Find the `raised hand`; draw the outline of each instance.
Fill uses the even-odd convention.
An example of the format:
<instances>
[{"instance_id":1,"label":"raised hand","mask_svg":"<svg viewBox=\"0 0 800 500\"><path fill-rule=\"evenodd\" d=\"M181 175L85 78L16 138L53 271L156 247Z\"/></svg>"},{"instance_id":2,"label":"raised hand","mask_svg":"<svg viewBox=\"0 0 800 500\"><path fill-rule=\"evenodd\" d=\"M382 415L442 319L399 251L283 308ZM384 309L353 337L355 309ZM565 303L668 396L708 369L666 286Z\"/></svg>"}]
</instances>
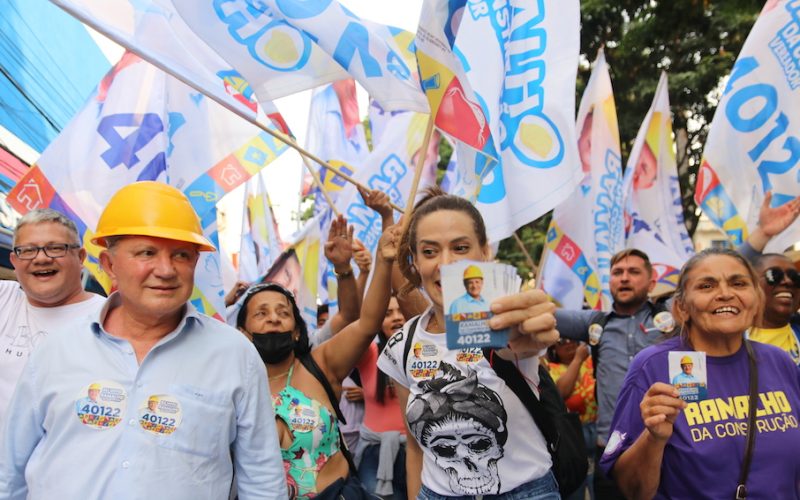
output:
<instances>
[{"instance_id":1,"label":"raised hand","mask_svg":"<svg viewBox=\"0 0 800 500\"><path fill-rule=\"evenodd\" d=\"M401 237L401 228L399 223L388 227L383 233L379 241L377 254L380 259L392 263L396 258Z\"/></svg>"},{"instance_id":2,"label":"raised hand","mask_svg":"<svg viewBox=\"0 0 800 500\"><path fill-rule=\"evenodd\" d=\"M641 416L647 431L657 440L666 441L671 437L675 420L686 403L678 397L678 391L673 385L657 382L652 385L645 394L640 404Z\"/></svg>"},{"instance_id":3,"label":"raised hand","mask_svg":"<svg viewBox=\"0 0 800 500\"><path fill-rule=\"evenodd\" d=\"M390 203L390 198L386 193L376 189L368 190L358 187L359 192L365 202L366 206L374 210L381 215L382 220L392 219L393 215L393 209Z\"/></svg>"},{"instance_id":4,"label":"raised hand","mask_svg":"<svg viewBox=\"0 0 800 500\"><path fill-rule=\"evenodd\" d=\"M356 239L353 244L353 258L361 273L369 273L372 265L372 256L368 249L364 245L363 243Z\"/></svg>"},{"instance_id":5,"label":"raised hand","mask_svg":"<svg viewBox=\"0 0 800 500\"><path fill-rule=\"evenodd\" d=\"M759 226L766 236L770 238L779 234L791 225L797 218L800 213L800 196L778 207L771 208L772 192L768 191L765 196L759 212Z\"/></svg>"},{"instance_id":6,"label":"raised hand","mask_svg":"<svg viewBox=\"0 0 800 500\"><path fill-rule=\"evenodd\" d=\"M330 260L337 272L342 272L347 270L351 267L350 262L353 252L352 248L353 244L353 226L348 227L346 219L341 214L332 220L327 241L324 246L325 257Z\"/></svg>"},{"instance_id":7,"label":"raised hand","mask_svg":"<svg viewBox=\"0 0 800 500\"><path fill-rule=\"evenodd\" d=\"M541 290L528 290L519 293L499 298L492 302L490 307L495 316L488 321L491 328L497 330L510 327L509 348L516 353L530 353L538 351L551 345L559 339L559 334L556 329L555 306Z\"/></svg>"}]
</instances>

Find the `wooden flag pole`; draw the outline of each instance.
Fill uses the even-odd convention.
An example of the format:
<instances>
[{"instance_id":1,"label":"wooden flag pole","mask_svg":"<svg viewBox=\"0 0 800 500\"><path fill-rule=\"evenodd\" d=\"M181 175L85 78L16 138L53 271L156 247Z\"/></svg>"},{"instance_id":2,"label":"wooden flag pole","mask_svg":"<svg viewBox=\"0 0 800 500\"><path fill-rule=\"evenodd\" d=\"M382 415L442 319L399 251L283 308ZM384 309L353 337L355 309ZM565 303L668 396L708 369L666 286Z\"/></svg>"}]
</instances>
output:
<instances>
[{"instance_id":1,"label":"wooden flag pole","mask_svg":"<svg viewBox=\"0 0 800 500\"><path fill-rule=\"evenodd\" d=\"M314 183L323 195L326 201L331 208L335 216L338 217L341 215L334 203L327 190L324 186L319 176L319 174L313 167L310 163L307 157L301 155L304 165L311 175Z\"/></svg>"},{"instance_id":2,"label":"wooden flag pole","mask_svg":"<svg viewBox=\"0 0 800 500\"><path fill-rule=\"evenodd\" d=\"M523 242L516 232L515 230L512 234L514 239L522 252L528 265L533 273L536 273L538 268L534 262L531 255L525 247Z\"/></svg>"},{"instance_id":3,"label":"wooden flag pole","mask_svg":"<svg viewBox=\"0 0 800 500\"><path fill-rule=\"evenodd\" d=\"M419 152L418 159L408 198L401 228L401 235L407 228L413 213L415 199L422 173L424 169L427 158L427 154L434 127L434 119L433 114L429 115L424 137L423 138L422 146Z\"/></svg>"},{"instance_id":4,"label":"wooden flag pole","mask_svg":"<svg viewBox=\"0 0 800 500\"><path fill-rule=\"evenodd\" d=\"M365 190L370 189L348 175L299 146L293 138L277 130L271 128L258 121L256 117L231 104L225 100L217 97L193 81L179 74L156 59L132 46L122 37L95 22L89 17L84 15L76 9L71 9L62 5L57 5L69 14L97 31L119 45L161 70L214 101L223 107L294 149L303 156L327 168L352 184ZM393 209L403 214L403 209L390 202Z\"/></svg>"}]
</instances>

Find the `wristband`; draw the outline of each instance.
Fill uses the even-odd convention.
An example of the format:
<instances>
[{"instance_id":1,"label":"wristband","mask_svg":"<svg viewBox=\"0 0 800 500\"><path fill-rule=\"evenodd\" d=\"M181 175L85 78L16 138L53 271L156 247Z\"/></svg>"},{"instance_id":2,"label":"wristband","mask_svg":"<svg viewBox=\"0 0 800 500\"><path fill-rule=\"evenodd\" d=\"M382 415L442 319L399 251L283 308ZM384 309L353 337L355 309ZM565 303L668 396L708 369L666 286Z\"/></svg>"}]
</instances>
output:
<instances>
[{"instance_id":1,"label":"wristband","mask_svg":"<svg viewBox=\"0 0 800 500\"><path fill-rule=\"evenodd\" d=\"M338 280L348 278L353 276L353 271L352 266L345 271L341 272L337 272L334 268L334 274Z\"/></svg>"}]
</instances>

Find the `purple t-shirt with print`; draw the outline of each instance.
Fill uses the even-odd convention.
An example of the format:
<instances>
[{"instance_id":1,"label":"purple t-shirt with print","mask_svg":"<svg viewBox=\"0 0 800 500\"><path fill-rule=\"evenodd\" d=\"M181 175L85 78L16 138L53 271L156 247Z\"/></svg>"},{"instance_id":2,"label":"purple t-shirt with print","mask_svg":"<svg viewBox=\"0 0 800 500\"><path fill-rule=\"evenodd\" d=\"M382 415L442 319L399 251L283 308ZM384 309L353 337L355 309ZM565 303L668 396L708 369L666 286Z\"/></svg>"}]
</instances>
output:
<instances>
[{"instance_id":1,"label":"purple t-shirt with print","mask_svg":"<svg viewBox=\"0 0 800 500\"><path fill-rule=\"evenodd\" d=\"M708 399L688 404L675 421L673 433L665 448L661 471L661 478L656 498L733 498L741 468L744 453L747 422L749 383L749 366L746 348L744 344L736 354L723 357L707 357ZM798 424L800 412L800 383L797 369L785 352L770 345L753 342L759 374L755 449L747 482L748 498L800 498L800 428ZM668 352L693 350L676 337L641 351L632 362L619 396L608 443L599 465L608 475L618 458L645 430L639 405L648 388L655 382L669 383L668 368Z\"/></svg>"}]
</instances>

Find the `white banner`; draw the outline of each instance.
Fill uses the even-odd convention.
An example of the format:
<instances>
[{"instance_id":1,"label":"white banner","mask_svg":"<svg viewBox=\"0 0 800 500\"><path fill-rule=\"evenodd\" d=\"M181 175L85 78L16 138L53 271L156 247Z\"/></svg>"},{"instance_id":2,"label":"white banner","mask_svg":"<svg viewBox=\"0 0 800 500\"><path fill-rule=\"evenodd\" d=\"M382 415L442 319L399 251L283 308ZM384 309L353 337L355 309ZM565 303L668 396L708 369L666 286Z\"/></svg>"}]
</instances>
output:
<instances>
[{"instance_id":1,"label":"white banner","mask_svg":"<svg viewBox=\"0 0 800 500\"><path fill-rule=\"evenodd\" d=\"M579 0L512 0L501 4L485 1L469 2L462 13L455 49L462 56L467 76L489 122L491 134L500 162L485 176L476 204L486 220L490 241L498 241L508 236L517 228L537 218L567 198L581 179L575 130L575 87L579 50ZM489 167L485 156L465 147L458 147L458 161L466 163L479 177Z\"/></svg>"},{"instance_id":2,"label":"white banner","mask_svg":"<svg viewBox=\"0 0 800 500\"><path fill-rule=\"evenodd\" d=\"M710 128L704 151L704 157L697 181L695 198L712 221L725 231L735 245L741 244L756 225L759 211L766 191L773 191L772 206L779 206L800 195L800 74L800 0L768 0L745 43L728 80ZM800 238L800 221L795 221L789 228L768 243L765 252L781 252Z\"/></svg>"},{"instance_id":3,"label":"white banner","mask_svg":"<svg viewBox=\"0 0 800 500\"><path fill-rule=\"evenodd\" d=\"M695 252L684 223L681 191L679 186L668 93L667 73L662 73L650 108L639 130L626 168L623 189L625 196L625 222L628 248L637 248L647 253L653 265L662 264L663 274L656 277L659 283L673 287L676 283L673 271L680 269L685 261Z\"/></svg>"},{"instance_id":4,"label":"white banner","mask_svg":"<svg viewBox=\"0 0 800 500\"><path fill-rule=\"evenodd\" d=\"M577 122L579 155L584 178L569 198L554 210L551 226L546 239L546 246L549 256L541 278L543 289L567 308L580 309L585 299L590 308L609 310L612 302L609 287L611 257L624 247L624 238L621 159L617 117L608 66L602 49L599 53L579 107ZM574 282L570 287L564 284L569 281ZM555 265L558 259L563 265Z\"/></svg>"}]
</instances>

